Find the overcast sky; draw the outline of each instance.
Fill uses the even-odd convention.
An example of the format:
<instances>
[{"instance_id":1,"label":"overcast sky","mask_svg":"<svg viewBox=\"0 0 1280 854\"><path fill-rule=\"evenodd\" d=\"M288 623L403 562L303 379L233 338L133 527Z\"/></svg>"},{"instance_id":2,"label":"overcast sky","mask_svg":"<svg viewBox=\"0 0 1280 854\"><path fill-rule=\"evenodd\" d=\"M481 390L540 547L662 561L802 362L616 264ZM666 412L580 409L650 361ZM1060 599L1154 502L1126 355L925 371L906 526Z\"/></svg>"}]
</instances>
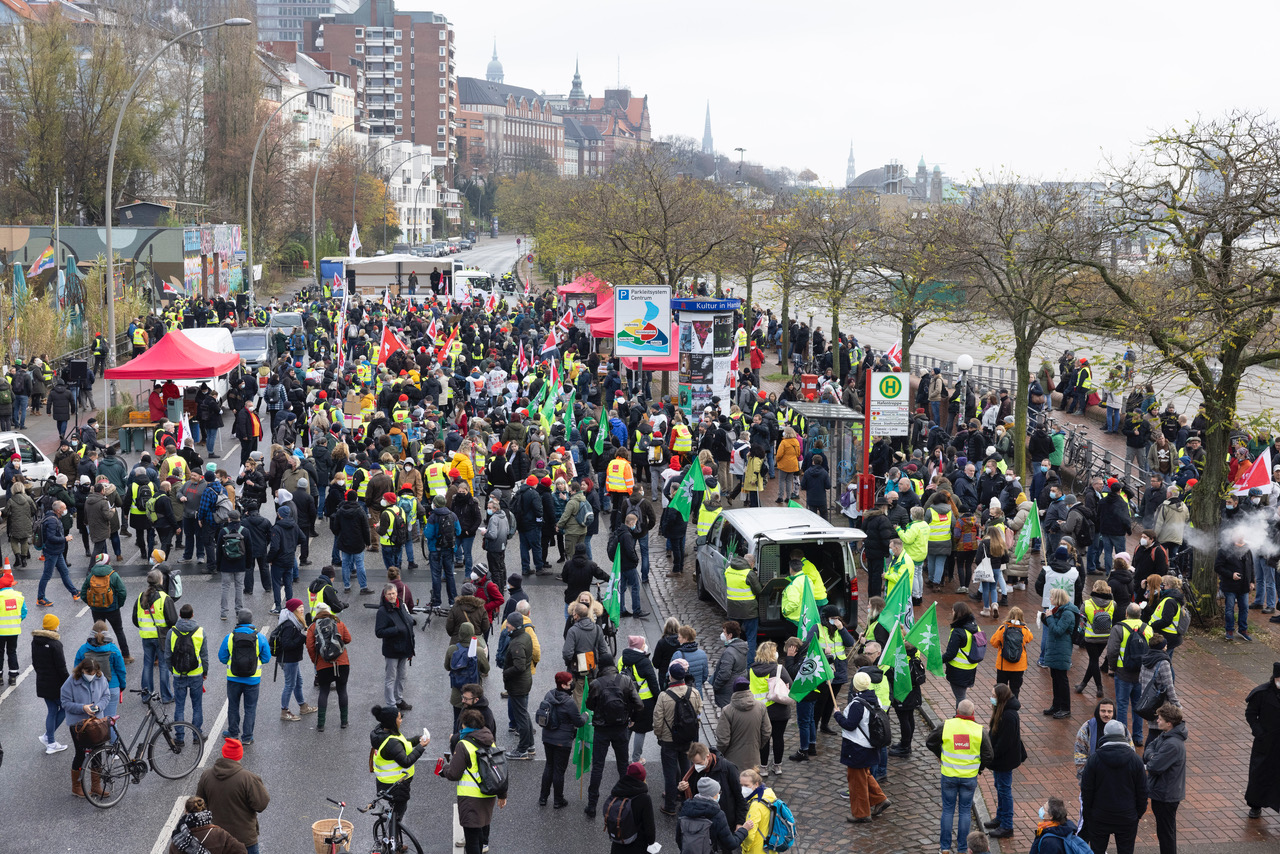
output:
<instances>
[{"instance_id":1,"label":"overcast sky","mask_svg":"<svg viewBox=\"0 0 1280 854\"><path fill-rule=\"evenodd\" d=\"M730 154L740 145L749 160L796 169L811 168L826 182L842 182L851 141L859 173L897 158L913 173L920 156L959 181L1001 168L1043 178L1089 178L1107 155L1122 157L1152 131L1235 108L1267 108L1274 96L1277 75L1271 46L1280 21L1280 3L1242 0L1217 6L1173 0L1153 5L1126 0L1078 0L1069 4L920 0L893 3L737 0L731 4L704 0L551 4L495 0L465 5L399 0L400 8L431 9L445 14L456 27L459 75L483 77L495 36L508 83L557 94L568 92L577 54L587 94L598 95L621 79L635 95L648 95L654 137L680 133L701 140L706 104L710 100L716 150Z\"/></svg>"}]
</instances>

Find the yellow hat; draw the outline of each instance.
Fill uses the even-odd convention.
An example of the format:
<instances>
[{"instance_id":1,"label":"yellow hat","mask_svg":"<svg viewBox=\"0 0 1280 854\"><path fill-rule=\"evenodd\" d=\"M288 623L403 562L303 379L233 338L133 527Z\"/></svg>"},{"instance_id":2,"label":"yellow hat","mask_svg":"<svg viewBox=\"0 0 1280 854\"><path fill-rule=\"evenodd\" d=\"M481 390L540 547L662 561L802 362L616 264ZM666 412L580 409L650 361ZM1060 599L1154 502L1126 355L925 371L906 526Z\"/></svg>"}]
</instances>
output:
<instances>
[{"instance_id":1,"label":"yellow hat","mask_svg":"<svg viewBox=\"0 0 1280 854\"><path fill-rule=\"evenodd\" d=\"M48 613L44 615L42 622L42 629L48 631L55 631L59 628L60 622L59 618L55 614Z\"/></svg>"}]
</instances>

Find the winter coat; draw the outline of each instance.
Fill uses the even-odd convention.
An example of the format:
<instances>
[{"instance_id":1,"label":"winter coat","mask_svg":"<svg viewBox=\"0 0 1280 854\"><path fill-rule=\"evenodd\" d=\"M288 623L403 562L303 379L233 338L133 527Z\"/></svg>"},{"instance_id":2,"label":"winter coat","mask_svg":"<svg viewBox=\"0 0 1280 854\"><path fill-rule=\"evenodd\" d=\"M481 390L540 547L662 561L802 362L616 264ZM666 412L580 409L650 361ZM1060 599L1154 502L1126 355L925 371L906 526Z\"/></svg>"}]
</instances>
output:
<instances>
[{"instance_id":1,"label":"winter coat","mask_svg":"<svg viewBox=\"0 0 1280 854\"><path fill-rule=\"evenodd\" d=\"M759 762L761 747L769 743L772 730L772 726L766 711L766 706L748 690L740 690L732 693L731 701L724 707L716 728L717 745L721 756L741 768L755 767Z\"/></svg>"},{"instance_id":2,"label":"winter coat","mask_svg":"<svg viewBox=\"0 0 1280 854\"><path fill-rule=\"evenodd\" d=\"M738 827L746 819L746 804L741 792L738 767L721 754L714 748L710 748L707 767L701 773L691 765L682 778L688 784L688 788L681 793L684 799L693 800L697 792L697 783L704 777L709 777L717 781L721 787L719 807L732 827Z\"/></svg>"},{"instance_id":3,"label":"winter coat","mask_svg":"<svg viewBox=\"0 0 1280 854\"><path fill-rule=\"evenodd\" d=\"M1113 568L1106 578L1112 594L1112 598L1116 606L1116 622L1122 619L1127 607L1134 599L1134 578L1131 570L1124 568ZM1223 554L1220 549L1219 554Z\"/></svg>"},{"instance_id":4,"label":"winter coat","mask_svg":"<svg viewBox=\"0 0 1280 854\"><path fill-rule=\"evenodd\" d=\"M491 823L497 799L492 797L477 797L457 796L458 822L464 828L479 828L488 827ZM440 777L455 782L462 779L469 766L471 751L457 744L459 736L453 736L450 740L451 761L440 771ZM492 747L494 739L491 731L486 727L468 733L464 738L474 745L482 747Z\"/></svg>"},{"instance_id":5,"label":"winter coat","mask_svg":"<svg viewBox=\"0 0 1280 854\"><path fill-rule=\"evenodd\" d=\"M651 658L653 666L659 677L660 686L665 688L668 681L667 670L674 654L680 647L679 635L664 635L655 643Z\"/></svg>"},{"instance_id":6,"label":"winter coat","mask_svg":"<svg viewBox=\"0 0 1280 854\"><path fill-rule=\"evenodd\" d=\"M864 528L866 535L864 543L864 551L870 558L883 558L890 554L889 542L898 536L882 507L867 513L864 518Z\"/></svg>"},{"instance_id":7,"label":"winter coat","mask_svg":"<svg viewBox=\"0 0 1280 854\"><path fill-rule=\"evenodd\" d=\"M57 631L38 629L32 632L31 664L36 677L36 696L42 699L59 701L62 686L69 678L64 649Z\"/></svg>"},{"instance_id":8,"label":"winter coat","mask_svg":"<svg viewBox=\"0 0 1280 854\"><path fill-rule=\"evenodd\" d=\"M605 801L605 805L614 798L625 798L630 800L630 809L637 833L637 838L628 844L613 841L609 854L643 854L656 840L656 832L653 805L647 783L625 775L616 782Z\"/></svg>"},{"instance_id":9,"label":"winter coat","mask_svg":"<svg viewBox=\"0 0 1280 854\"><path fill-rule=\"evenodd\" d=\"M1071 665L1072 649L1071 639L1077 622L1080 618L1080 613L1072 603L1055 608L1051 614L1043 618L1043 628L1041 641L1044 645L1044 662L1050 669L1069 670Z\"/></svg>"},{"instance_id":10,"label":"winter coat","mask_svg":"<svg viewBox=\"0 0 1280 854\"><path fill-rule=\"evenodd\" d=\"M1116 536L1130 534L1132 527L1132 520L1129 513L1127 500L1118 490L1109 493L1098 502L1098 531L1100 535Z\"/></svg>"},{"instance_id":11,"label":"winter coat","mask_svg":"<svg viewBox=\"0 0 1280 854\"><path fill-rule=\"evenodd\" d=\"M725 646L716 666L713 677L714 700L717 706L722 709L728 706L734 695L733 683L736 678L746 676L748 664L747 657L747 642L741 638L732 638Z\"/></svg>"},{"instance_id":12,"label":"winter coat","mask_svg":"<svg viewBox=\"0 0 1280 854\"><path fill-rule=\"evenodd\" d=\"M1143 762L1147 776L1148 795L1152 801L1177 803L1185 798L1186 770L1186 749L1187 729L1184 721L1166 731L1157 731L1147 740L1143 753Z\"/></svg>"},{"instance_id":13,"label":"winter coat","mask_svg":"<svg viewBox=\"0 0 1280 854\"><path fill-rule=\"evenodd\" d=\"M67 421L71 419L74 404L71 391L60 379L48 394L47 403L52 412L52 416L55 421Z\"/></svg>"},{"instance_id":14,"label":"winter coat","mask_svg":"<svg viewBox=\"0 0 1280 854\"><path fill-rule=\"evenodd\" d=\"M947 646L942 656L945 667L946 678L948 682L959 687L972 687L975 683L977 668L968 669L952 666L950 662L960 656L970 634L976 633L979 629L975 619L970 616L959 621L953 621Z\"/></svg>"},{"instance_id":15,"label":"winter coat","mask_svg":"<svg viewBox=\"0 0 1280 854\"><path fill-rule=\"evenodd\" d=\"M1007 621L993 632L989 639L989 644L995 657L997 671L1022 672L1026 670L1028 658L1028 650L1033 640L1032 631L1022 622ZM1005 659L1003 649L1007 634L1011 632L1021 632L1023 641L1022 654L1018 662L1012 662Z\"/></svg>"},{"instance_id":16,"label":"winter coat","mask_svg":"<svg viewBox=\"0 0 1280 854\"><path fill-rule=\"evenodd\" d=\"M109 577L113 598L111 606L101 610L106 611L118 610L127 603L127 591L121 575L109 564L92 567L90 573L86 576L80 591L82 601L87 601L90 581L93 576L104 577Z\"/></svg>"},{"instance_id":17,"label":"winter coat","mask_svg":"<svg viewBox=\"0 0 1280 854\"><path fill-rule=\"evenodd\" d=\"M488 516L486 531L483 537L482 544L484 551L499 553L504 552L509 529L506 512L500 511Z\"/></svg>"},{"instance_id":18,"label":"winter coat","mask_svg":"<svg viewBox=\"0 0 1280 854\"><path fill-rule=\"evenodd\" d=\"M1167 702L1180 706L1180 702L1177 695L1173 670L1171 664L1171 659L1167 651L1155 650L1148 650L1142 661L1142 665L1139 675L1140 695L1153 680L1156 685L1156 690L1164 693Z\"/></svg>"},{"instance_id":19,"label":"winter coat","mask_svg":"<svg viewBox=\"0 0 1280 854\"><path fill-rule=\"evenodd\" d=\"M689 691L689 702L695 714L701 716L702 702L701 693L685 683L675 683L670 685L659 694L653 713L653 732L656 740L661 743L673 743L672 727L674 716L676 699L671 696L682 697ZM684 749L687 745L677 744L677 748Z\"/></svg>"},{"instance_id":20,"label":"winter coat","mask_svg":"<svg viewBox=\"0 0 1280 854\"><path fill-rule=\"evenodd\" d=\"M60 687L59 701L66 715L66 722L69 729L89 719L83 707L87 705L97 705L104 712L108 704L108 695L113 689L104 678L96 678L91 682L87 682L84 677L74 678L69 676Z\"/></svg>"},{"instance_id":21,"label":"winter coat","mask_svg":"<svg viewBox=\"0 0 1280 854\"><path fill-rule=\"evenodd\" d=\"M1253 582L1255 561L1249 550L1238 551L1233 547L1219 548L1215 561L1214 571L1218 575L1221 589L1224 593L1247 594L1249 590L1249 585ZM1239 574L1238 580L1232 576Z\"/></svg>"},{"instance_id":22,"label":"winter coat","mask_svg":"<svg viewBox=\"0 0 1280 854\"><path fill-rule=\"evenodd\" d=\"M1081 779L1081 796L1085 826L1095 824L1111 826L1135 827L1147 809L1147 784L1145 770L1142 761L1123 737L1104 737L1097 749L1086 761Z\"/></svg>"},{"instance_id":23,"label":"winter coat","mask_svg":"<svg viewBox=\"0 0 1280 854\"><path fill-rule=\"evenodd\" d=\"M837 709L832 716L846 734L841 740L841 764L851 768L872 768L878 759L878 750L858 743L850 736L861 731L865 736L870 724L864 726L863 721L871 705L879 706L874 690L867 690L856 694L843 710Z\"/></svg>"},{"instance_id":24,"label":"winter coat","mask_svg":"<svg viewBox=\"0 0 1280 854\"><path fill-rule=\"evenodd\" d=\"M305 641L308 656L312 661L317 671L321 669L333 668L338 665L350 665L350 660L347 648L353 640L348 628L343 621L334 615L323 619L331 619L335 621L337 633L344 645L343 651L338 658L331 662L320 656L317 646L316 627L320 620L313 621L307 630Z\"/></svg>"},{"instance_id":25,"label":"winter coat","mask_svg":"<svg viewBox=\"0 0 1280 854\"><path fill-rule=\"evenodd\" d=\"M295 522L293 510L287 506L279 507L276 523L271 527L270 540L266 556L272 567L292 570L296 556L300 530Z\"/></svg>"},{"instance_id":26,"label":"winter coat","mask_svg":"<svg viewBox=\"0 0 1280 854\"><path fill-rule=\"evenodd\" d=\"M108 681L111 688L115 690L123 690L128 685L127 669L120 649L116 642L109 639L104 643L100 644L96 642L94 635L90 635L88 639L78 649L72 661L72 667L78 666L88 652L101 653L108 657L111 674Z\"/></svg>"},{"instance_id":27,"label":"winter coat","mask_svg":"<svg viewBox=\"0 0 1280 854\"><path fill-rule=\"evenodd\" d=\"M562 747L572 746L578 728L586 723L586 716L581 713L579 704L572 691L556 688L548 691L543 700L548 701L554 706L556 726L542 728L542 743Z\"/></svg>"},{"instance_id":28,"label":"winter coat","mask_svg":"<svg viewBox=\"0 0 1280 854\"><path fill-rule=\"evenodd\" d=\"M590 590L593 580L609 581L611 576L588 557L579 557L575 555L569 558L566 562L561 574L561 580L565 582L564 600L566 604L574 602L581 593Z\"/></svg>"},{"instance_id":29,"label":"winter coat","mask_svg":"<svg viewBox=\"0 0 1280 854\"><path fill-rule=\"evenodd\" d=\"M1165 500L1156 512L1154 531L1157 542L1182 544L1184 533L1189 522L1189 509L1180 496L1178 498Z\"/></svg>"},{"instance_id":30,"label":"winter coat","mask_svg":"<svg viewBox=\"0 0 1280 854\"><path fill-rule=\"evenodd\" d=\"M196 795L205 800L216 824L246 846L257 845L259 832L258 813L265 811L271 799L261 778L243 767L240 762L220 756L202 775L197 786Z\"/></svg>"},{"instance_id":31,"label":"winter coat","mask_svg":"<svg viewBox=\"0 0 1280 854\"><path fill-rule=\"evenodd\" d=\"M1041 570L1034 584L1035 591L1042 595L1041 609L1048 609L1051 590L1057 588L1065 589L1072 596L1071 601L1079 608L1082 604L1083 589L1085 578L1070 558L1060 558L1055 554L1050 556L1047 563L1042 565Z\"/></svg>"},{"instance_id":32,"label":"winter coat","mask_svg":"<svg viewBox=\"0 0 1280 854\"><path fill-rule=\"evenodd\" d=\"M8 538L12 540L26 540L31 538L33 534L37 508L35 503L29 495L24 492L11 494L4 512L7 519L7 528Z\"/></svg>"},{"instance_id":33,"label":"winter coat","mask_svg":"<svg viewBox=\"0 0 1280 854\"><path fill-rule=\"evenodd\" d=\"M504 654L503 683L505 689L512 696L528 696L532 687L533 648L532 637L524 625L506 630L509 636Z\"/></svg>"},{"instance_id":34,"label":"winter coat","mask_svg":"<svg viewBox=\"0 0 1280 854\"><path fill-rule=\"evenodd\" d=\"M393 605L384 598L380 601L375 624L375 636L382 639L382 656L387 659L413 659L415 650L414 620L403 604Z\"/></svg>"},{"instance_id":35,"label":"winter coat","mask_svg":"<svg viewBox=\"0 0 1280 854\"><path fill-rule=\"evenodd\" d=\"M568 671L577 673L577 655L581 653L593 652L597 661L608 649L602 628L589 615L574 622L567 631L562 649L562 657Z\"/></svg>"},{"instance_id":36,"label":"winter coat","mask_svg":"<svg viewBox=\"0 0 1280 854\"><path fill-rule=\"evenodd\" d=\"M486 609L484 601L476 596L461 595L456 597L453 605L446 619L445 628L453 643L457 643L460 636L460 630L463 623L470 623L475 635L484 635L490 630L491 624Z\"/></svg>"},{"instance_id":37,"label":"winter coat","mask_svg":"<svg viewBox=\"0 0 1280 854\"><path fill-rule=\"evenodd\" d=\"M116 509L107 496L101 493L90 493L85 502L85 516L91 544L110 539L113 521L118 517ZM10 507L14 506L11 499ZM12 535L12 521L11 523L11 537Z\"/></svg>"},{"instance_id":38,"label":"winter coat","mask_svg":"<svg viewBox=\"0 0 1280 854\"><path fill-rule=\"evenodd\" d=\"M689 677L694 687L700 690L708 678L708 656L698 645L695 640L684 644L673 654L672 659L684 659L687 663Z\"/></svg>"},{"instance_id":39,"label":"winter coat","mask_svg":"<svg viewBox=\"0 0 1280 854\"><path fill-rule=\"evenodd\" d=\"M831 487L831 478L826 468L820 464L813 464L805 471L801 478L800 488L806 493L806 503L808 507L826 509L828 502L828 493Z\"/></svg>"},{"instance_id":40,"label":"winter coat","mask_svg":"<svg viewBox=\"0 0 1280 854\"><path fill-rule=\"evenodd\" d=\"M726 786L721 785L721 802L696 796L689 797L680 807L676 832L676 844L678 848L683 848L684 827L710 822L710 836L713 846L721 850L730 852L739 850L742 841L746 838L748 831L745 827L734 829L739 824L727 818L728 810L720 805L728 799ZM731 783L732 787L731 794L736 794L741 800L741 788L736 778ZM743 819L746 814L744 800ZM691 790L696 792L696 787L691 785Z\"/></svg>"},{"instance_id":41,"label":"winter coat","mask_svg":"<svg viewBox=\"0 0 1280 854\"><path fill-rule=\"evenodd\" d=\"M792 438L784 438L778 445L775 456L775 463L777 470L794 474L800 470L800 449L798 441Z\"/></svg>"},{"instance_id":42,"label":"winter coat","mask_svg":"<svg viewBox=\"0 0 1280 854\"><path fill-rule=\"evenodd\" d=\"M212 813L207 810L199 813L183 815L179 820L178 826L174 831L175 835L181 830L186 830L191 839L199 843L202 849L210 854L246 854L247 850L246 846L222 828L212 823ZM176 841L169 845L169 854L182 854Z\"/></svg>"},{"instance_id":43,"label":"winter coat","mask_svg":"<svg viewBox=\"0 0 1280 854\"><path fill-rule=\"evenodd\" d=\"M278 624L280 630L277 636L277 652L278 660L282 663L296 663L301 661L306 647L306 628L298 622L296 616L288 612L281 612Z\"/></svg>"},{"instance_id":44,"label":"winter coat","mask_svg":"<svg viewBox=\"0 0 1280 854\"><path fill-rule=\"evenodd\" d=\"M993 772L1008 772L1017 769L1028 757L1021 737L1020 724L1020 702L1017 696L1011 696L1007 702L997 727L992 736L992 744L993 757L989 767Z\"/></svg>"},{"instance_id":45,"label":"winter coat","mask_svg":"<svg viewBox=\"0 0 1280 854\"><path fill-rule=\"evenodd\" d=\"M372 542L368 515L358 501L344 500L338 507L337 513L331 518L330 531L336 535L340 552L348 554L357 554L363 552Z\"/></svg>"}]
</instances>

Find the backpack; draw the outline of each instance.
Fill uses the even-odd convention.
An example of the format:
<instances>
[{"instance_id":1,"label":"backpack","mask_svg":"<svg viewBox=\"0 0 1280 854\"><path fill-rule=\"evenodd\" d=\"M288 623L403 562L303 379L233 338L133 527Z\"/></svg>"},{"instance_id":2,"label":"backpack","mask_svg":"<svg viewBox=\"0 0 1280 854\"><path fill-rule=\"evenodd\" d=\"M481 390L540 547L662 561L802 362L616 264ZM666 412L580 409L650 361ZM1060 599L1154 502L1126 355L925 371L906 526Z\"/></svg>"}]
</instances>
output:
<instances>
[{"instance_id":1,"label":"backpack","mask_svg":"<svg viewBox=\"0 0 1280 854\"><path fill-rule=\"evenodd\" d=\"M234 506L229 496L225 492L220 494L216 500L213 516L216 524L221 525L226 523L229 519Z\"/></svg>"},{"instance_id":2,"label":"backpack","mask_svg":"<svg viewBox=\"0 0 1280 854\"><path fill-rule=\"evenodd\" d=\"M974 514L965 514L959 517L959 533L957 547L958 551L972 551L977 550L981 537L980 527L978 517Z\"/></svg>"},{"instance_id":3,"label":"backpack","mask_svg":"<svg viewBox=\"0 0 1280 854\"><path fill-rule=\"evenodd\" d=\"M608 535L606 547L606 556L611 562L618 547L618 529L614 528Z\"/></svg>"},{"instance_id":4,"label":"backpack","mask_svg":"<svg viewBox=\"0 0 1280 854\"><path fill-rule=\"evenodd\" d=\"M595 514L588 501L583 496L580 500L579 507L575 515L576 523L585 527L589 526L595 521Z\"/></svg>"},{"instance_id":5,"label":"backpack","mask_svg":"<svg viewBox=\"0 0 1280 854\"><path fill-rule=\"evenodd\" d=\"M677 695L669 688L665 693L672 697L674 705L670 727L672 743L678 747L682 747L698 740L700 725L698 714L694 710L690 699L691 689L687 690L684 695Z\"/></svg>"},{"instance_id":6,"label":"backpack","mask_svg":"<svg viewBox=\"0 0 1280 854\"><path fill-rule=\"evenodd\" d=\"M1065 854L1092 854L1092 849L1088 842L1075 833L1071 833L1062 838L1063 842L1063 846Z\"/></svg>"},{"instance_id":7,"label":"backpack","mask_svg":"<svg viewBox=\"0 0 1280 854\"><path fill-rule=\"evenodd\" d=\"M626 702L623 696L624 688L624 683L629 684L630 680L618 673L612 683L599 679L595 684L599 687L600 704L594 714L593 721L599 726L606 726L617 727L626 726L630 719Z\"/></svg>"},{"instance_id":8,"label":"backpack","mask_svg":"<svg viewBox=\"0 0 1280 854\"><path fill-rule=\"evenodd\" d=\"M11 405L13 402L13 393L9 383L0 384L0 405Z\"/></svg>"},{"instance_id":9,"label":"backpack","mask_svg":"<svg viewBox=\"0 0 1280 854\"><path fill-rule=\"evenodd\" d=\"M405 513L397 507L390 507L386 510L391 516L389 538L393 545L400 546L408 541L408 526ZM439 537L443 549L444 528L437 526L440 532Z\"/></svg>"},{"instance_id":10,"label":"backpack","mask_svg":"<svg viewBox=\"0 0 1280 854\"><path fill-rule=\"evenodd\" d=\"M927 680L927 671L924 663L917 654L909 660L909 670L912 688L918 688L924 685Z\"/></svg>"},{"instance_id":11,"label":"backpack","mask_svg":"<svg viewBox=\"0 0 1280 854\"><path fill-rule=\"evenodd\" d=\"M103 677L109 684L112 678L111 661L110 653L91 647L85 651L83 658L92 660L98 663L100 669Z\"/></svg>"},{"instance_id":12,"label":"backpack","mask_svg":"<svg viewBox=\"0 0 1280 854\"><path fill-rule=\"evenodd\" d=\"M233 632L228 666L230 675L235 677L244 678L252 677L258 671L260 660L258 644L259 640L257 633L251 633Z\"/></svg>"},{"instance_id":13,"label":"backpack","mask_svg":"<svg viewBox=\"0 0 1280 854\"><path fill-rule=\"evenodd\" d=\"M183 595L183 579L179 569L175 568L169 569L169 595L176 600L180 600Z\"/></svg>"},{"instance_id":14,"label":"backpack","mask_svg":"<svg viewBox=\"0 0 1280 854\"><path fill-rule=\"evenodd\" d=\"M136 506L141 508L145 511L149 502L153 500L153 491L150 483L145 483L140 485L137 491Z\"/></svg>"},{"instance_id":15,"label":"backpack","mask_svg":"<svg viewBox=\"0 0 1280 854\"><path fill-rule=\"evenodd\" d=\"M892 733L887 711L881 708L878 702L873 706L860 699L857 701L864 707L865 713L866 729L865 734L872 749L887 748L892 742Z\"/></svg>"},{"instance_id":16,"label":"backpack","mask_svg":"<svg viewBox=\"0 0 1280 854\"><path fill-rule=\"evenodd\" d=\"M271 632L268 637L268 646L273 657L279 657L280 653L280 647L283 631L286 623L282 622L277 625Z\"/></svg>"},{"instance_id":17,"label":"backpack","mask_svg":"<svg viewBox=\"0 0 1280 854\"><path fill-rule=\"evenodd\" d=\"M1016 632L1012 631L1015 627L1007 624L1003 634L1003 640L1001 650L1001 655L1004 661L1016 664L1021 661L1024 650L1025 635L1019 626Z\"/></svg>"},{"instance_id":18,"label":"backpack","mask_svg":"<svg viewBox=\"0 0 1280 854\"><path fill-rule=\"evenodd\" d=\"M111 584L111 579L117 573L113 570L105 576L95 574L90 576L87 594L85 601L90 607L99 609L110 608L114 603L114 594Z\"/></svg>"},{"instance_id":19,"label":"backpack","mask_svg":"<svg viewBox=\"0 0 1280 854\"><path fill-rule=\"evenodd\" d=\"M1107 610L1101 609L1097 609L1093 617L1091 628L1094 634L1100 637L1104 637L1109 636L1113 625L1111 615ZM1183 609L1185 614L1187 609Z\"/></svg>"},{"instance_id":20,"label":"backpack","mask_svg":"<svg viewBox=\"0 0 1280 854\"><path fill-rule=\"evenodd\" d=\"M336 627L336 620L329 618L323 618L315 622L315 647L320 657L327 662L334 662L342 655L345 649L345 645Z\"/></svg>"},{"instance_id":21,"label":"backpack","mask_svg":"<svg viewBox=\"0 0 1280 854\"><path fill-rule=\"evenodd\" d=\"M437 515L437 551L451 552L455 549L456 541L456 533L454 527L454 516L450 513ZM393 530L393 541L396 539ZM403 525L402 519L399 524Z\"/></svg>"},{"instance_id":22,"label":"backpack","mask_svg":"<svg viewBox=\"0 0 1280 854\"><path fill-rule=\"evenodd\" d=\"M1077 612L1077 616L1073 629L1071 639L1072 644L1076 646L1083 647L1086 639L1085 632L1086 620L1082 613Z\"/></svg>"},{"instance_id":23,"label":"backpack","mask_svg":"<svg viewBox=\"0 0 1280 854\"><path fill-rule=\"evenodd\" d=\"M784 852L789 850L794 844L797 838L796 821L793 813L785 802L777 798L773 803L766 803L770 813L768 829L760 829L764 836L764 850L770 852Z\"/></svg>"},{"instance_id":24,"label":"backpack","mask_svg":"<svg viewBox=\"0 0 1280 854\"><path fill-rule=\"evenodd\" d=\"M1127 626L1128 636L1124 641L1122 650L1125 663L1122 669L1126 672L1140 672L1142 660L1149 650L1148 643L1144 634L1145 624L1136 631Z\"/></svg>"},{"instance_id":25,"label":"backpack","mask_svg":"<svg viewBox=\"0 0 1280 854\"><path fill-rule=\"evenodd\" d=\"M987 639L985 633L981 630L973 633L972 643L967 658L972 663L980 663L985 657L987 646Z\"/></svg>"},{"instance_id":26,"label":"backpack","mask_svg":"<svg viewBox=\"0 0 1280 854\"><path fill-rule=\"evenodd\" d=\"M1154 721L1160 708L1167 702L1167 693L1158 688L1156 680L1152 678L1142 690L1139 698L1134 707L1134 713L1146 721Z\"/></svg>"},{"instance_id":27,"label":"backpack","mask_svg":"<svg viewBox=\"0 0 1280 854\"><path fill-rule=\"evenodd\" d=\"M154 496L145 502L145 510L149 520L154 523L159 519L155 509L155 506L159 496Z\"/></svg>"},{"instance_id":28,"label":"backpack","mask_svg":"<svg viewBox=\"0 0 1280 854\"><path fill-rule=\"evenodd\" d=\"M478 772L475 781L482 794L502 799L507 797L509 781L505 754L497 747L484 747L473 744Z\"/></svg>"},{"instance_id":29,"label":"backpack","mask_svg":"<svg viewBox=\"0 0 1280 854\"><path fill-rule=\"evenodd\" d=\"M605 830L611 840L615 843L623 845L630 845L638 836L638 830L631 806L631 798L621 797L612 797L606 802L603 813Z\"/></svg>"},{"instance_id":30,"label":"backpack","mask_svg":"<svg viewBox=\"0 0 1280 854\"><path fill-rule=\"evenodd\" d=\"M504 508L503 511L507 519L508 527L506 537L508 541L514 538L518 534L515 517L509 509Z\"/></svg>"},{"instance_id":31,"label":"backpack","mask_svg":"<svg viewBox=\"0 0 1280 854\"><path fill-rule=\"evenodd\" d=\"M535 721L541 727L551 729L556 728L559 724L559 718L557 706L552 700L554 691L547 693L540 704L535 713Z\"/></svg>"},{"instance_id":32,"label":"backpack","mask_svg":"<svg viewBox=\"0 0 1280 854\"><path fill-rule=\"evenodd\" d=\"M244 540L244 527L238 527L234 530L228 529L224 531L221 542L222 556L229 561L240 561L245 557Z\"/></svg>"},{"instance_id":33,"label":"backpack","mask_svg":"<svg viewBox=\"0 0 1280 854\"><path fill-rule=\"evenodd\" d=\"M464 685L478 683L479 677L478 657L468 655L468 645L459 644L450 659L449 678L451 688L461 690Z\"/></svg>"},{"instance_id":34,"label":"backpack","mask_svg":"<svg viewBox=\"0 0 1280 854\"><path fill-rule=\"evenodd\" d=\"M181 675L188 675L194 671L201 665L196 652L193 637L195 630L184 632L174 629L175 641L169 657L171 670L175 673Z\"/></svg>"},{"instance_id":35,"label":"backpack","mask_svg":"<svg viewBox=\"0 0 1280 854\"><path fill-rule=\"evenodd\" d=\"M714 849L711 833L712 822L708 818L680 816L679 821L679 830L682 841L680 850L682 854L713 854Z\"/></svg>"}]
</instances>

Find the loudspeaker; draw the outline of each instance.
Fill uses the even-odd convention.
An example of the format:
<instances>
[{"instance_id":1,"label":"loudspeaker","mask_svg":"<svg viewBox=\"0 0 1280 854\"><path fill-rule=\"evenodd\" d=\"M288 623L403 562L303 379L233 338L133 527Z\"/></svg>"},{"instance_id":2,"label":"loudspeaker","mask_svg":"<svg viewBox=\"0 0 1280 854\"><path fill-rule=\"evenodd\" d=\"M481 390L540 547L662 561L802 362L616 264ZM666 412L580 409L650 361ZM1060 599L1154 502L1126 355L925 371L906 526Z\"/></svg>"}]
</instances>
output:
<instances>
[{"instance_id":1,"label":"loudspeaker","mask_svg":"<svg viewBox=\"0 0 1280 854\"><path fill-rule=\"evenodd\" d=\"M349 297L354 297L356 294L356 275L354 269L348 269L346 272L346 279L347 293Z\"/></svg>"},{"instance_id":2,"label":"loudspeaker","mask_svg":"<svg viewBox=\"0 0 1280 854\"><path fill-rule=\"evenodd\" d=\"M67 374L66 378L68 385L78 386L88 379L89 367L87 360L82 360L78 359L69 361L67 369Z\"/></svg>"}]
</instances>

